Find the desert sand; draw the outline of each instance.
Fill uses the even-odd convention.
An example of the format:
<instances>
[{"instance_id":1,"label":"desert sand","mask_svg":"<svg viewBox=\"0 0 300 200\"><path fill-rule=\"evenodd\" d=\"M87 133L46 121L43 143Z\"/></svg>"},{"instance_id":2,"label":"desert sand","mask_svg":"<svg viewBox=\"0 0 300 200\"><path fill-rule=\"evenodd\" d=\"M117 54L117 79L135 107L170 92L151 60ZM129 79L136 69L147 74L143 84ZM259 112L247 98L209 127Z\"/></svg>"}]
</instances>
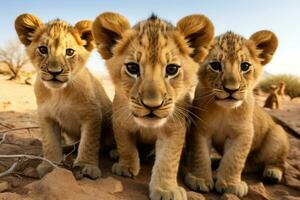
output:
<instances>
[{"instance_id":1,"label":"desert sand","mask_svg":"<svg viewBox=\"0 0 300 200\"><path fill-rule=\"evenodd\" d=\"M101 155L101 160L100 164L103 174L102 178L94 181L86 178L76 180L71 171L61 168L57 168L40 180L38 178L34 168L39 164L40 160L4 158L0 159L0 173L6 170L15 163L18 163L13 172L6 176L0 178L0 200L8 199L17 200L50 200L54 199L71 200L90 200L99 199L112 200L116 199L133 200L144 200L148 199L148 184L154 159L147 159L142 161L142 169L139 175L133 179L114 176L111 172L111 167L113 163L106 155ZM41 148L40 135L37 119L35 99L32 86L18 84L14 82L5 80L5 77L0 77L0 138L6 137L0 140L0 155L23 154L42 156ZM249 194L242 199L265 200L271 199L280 200L295 200L300 199L300 138L295 135L290 135L291 149L283 184L272 185L267 183L263 183L259 174L253 174L243 175L243 177L249 185ZM267 111L284 121L291 128L298 133L300 132L300 104L299 100L291 101L285 98L281 110ZM233 195L219 195L214 192L203 194L188 191L189 199L209 200L222 199L239 199ZM102 77L102 82L110 97L113 97L113 87L108 77ZM75 156L74 153L66 158L66 163L70 163ZM261 105L265 96L257 98ZM178 181L182 184L180 175Z\"/></svg>"}]
</instances>

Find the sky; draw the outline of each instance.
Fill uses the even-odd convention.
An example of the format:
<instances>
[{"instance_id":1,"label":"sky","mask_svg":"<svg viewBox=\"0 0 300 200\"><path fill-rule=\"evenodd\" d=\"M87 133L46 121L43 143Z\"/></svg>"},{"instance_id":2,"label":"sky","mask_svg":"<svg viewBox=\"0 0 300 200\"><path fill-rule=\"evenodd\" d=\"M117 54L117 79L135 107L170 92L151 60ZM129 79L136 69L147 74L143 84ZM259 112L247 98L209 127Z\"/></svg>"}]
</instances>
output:
<instances>
[{"instance_id":1,"label":"sky","mask_svg":"<svg viewBox=\"0 0 300 200\"><path fill-rule=\"evenodd\" d=\"M4 45L8 40L15 40L17 36L14 29L14 21L17 16L23 13L30 13L38 17L44 22L57 18L65 20L72 24L83 19L94 19L103 12L107 11L118 12L127 18L133 26L138 21L145 19L153 13L175 24L178 20L187 15L199 13L205 15L210 18L215 27L216 36L230 30L240 34L247 38L251 36L254 32L265 29L273 31L277 36L279 40L279 46L271 62L265 68L266 71L273 74L284 73L300 75L300 63L298 58L300 57L300 0L294 0L228 0L224 1L218 0L149 0L145 1L141 0L83 0L79 1L71 0L9 0L1 3L0 22L0 46ZM105 74L107 73L104 62L95 50L88 61L88 67L95 71Z\"/></svg>"}]
</instances>

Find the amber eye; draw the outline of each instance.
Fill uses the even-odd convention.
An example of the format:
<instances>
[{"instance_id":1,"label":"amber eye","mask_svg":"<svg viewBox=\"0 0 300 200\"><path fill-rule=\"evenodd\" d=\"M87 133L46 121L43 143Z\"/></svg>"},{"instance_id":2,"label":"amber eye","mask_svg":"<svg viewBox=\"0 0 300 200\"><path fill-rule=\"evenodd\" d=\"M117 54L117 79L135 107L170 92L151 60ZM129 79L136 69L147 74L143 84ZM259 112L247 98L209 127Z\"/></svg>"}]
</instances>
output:
<instances>
[{"instance_id":1,"label":"amber eye","mask_svg":"<svg viewBox=\"0 0 300 200\"><path fill-rule=\"evenodd\" d=\"M222 64L219 62L212 62L211 64L210 62L210 67L213 71L218 72L222 71Z\"/></svg>"},{"instance_id":2,"label":"amber eye","mask_svg":"<svg viewBox=\"0 0 300 200\"><path fill-rule=\"evenodd\" d=\"M127 63L125 64L127 73L132 76L139 76L140 74L140 68L139 64L132 62Z\"/></svg>"},{"instance_id":3,"label":"amber eye","mask_svg":"<svg viewBox=\"0 0 300 200\"><path fill-rule=\"evenodd\" d=\"M67 56L71 56L74 55L75 52L76 51L70 48L69 48L67 49L66 50L66 54Z\"/></svg>"},{"instance_id":4,"label":"amber eye","mask_svg":"<svg viewBox=\"0 0 300 200\"><path fill-rule=\"evenodd\" d=\"M48 48L45 46L39 46L38 49L40 53L44 55L48 54Z\"/></svg>"},{"instance_id":5,"label":"amber eye","mask_svg":"<svg viewBox=\"0 0 300 200\"><path fill-rule=\"evenodd\" d=\"M242 72L246 73L247 72L250 70L251 64L247 62L242 62L244 63L241 63L240 67Z\"/></svg>"},{"instance_id":6,"label":"amber eye","mask_svg":"<svg viewBox=\"0 0 300 200\"><path fill-rule=\"evenodd\" d=\"M178 73L180 66L176 64L168 64L166 68L166 76L174 76Z\"/></svg>"}]
</instances>

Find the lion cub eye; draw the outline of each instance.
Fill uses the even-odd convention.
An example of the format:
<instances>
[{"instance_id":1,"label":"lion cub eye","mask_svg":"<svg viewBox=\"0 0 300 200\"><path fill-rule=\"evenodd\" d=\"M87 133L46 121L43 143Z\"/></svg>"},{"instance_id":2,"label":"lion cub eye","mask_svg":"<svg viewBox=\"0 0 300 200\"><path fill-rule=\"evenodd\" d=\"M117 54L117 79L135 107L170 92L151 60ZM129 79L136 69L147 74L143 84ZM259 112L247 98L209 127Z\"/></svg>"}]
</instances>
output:
<instances>
[{"instance_id":1,"label":"lion cub eye","mask_svg":"<svg viewBox=\"0 0 300 200\"><path fill-rule=\"evenodd\" d=\"M174 76L178 73L180 66L176 64L168 64L166 68L166 76Z\"/></svg>"},{"instance_id":2,"label":"lion cub eye","mask_svg":"<svg viewBox=\"0 0 300 200\"><path fill-rule=\"evenodd\" d=\"M140 75L140 69L139 64L132 62L127 63L125 64L127 73L132 76L136 76L135 77Z\"/></svg>"},{"instance_id":3,"label":"lion cub eye","mask_svg":"<svg viewBox=\"0 0 300 200\"><path fill-rule=\"evenodd\" d=\"M241 63L240 67L242 72L245 73L249 71L251 66L251 64L247 62L242 62L244 63Z\"/></svg>"},{"instance_id":4,"label":"lion cub eye","mask_svg":"<svg viewBox=\"0 0 300 200\"><path fill-rule=\"evenodd\" d=\"M213 70L211 71L218 72L222 71L222 64L221 63L216 61L217 62L213 62L209 64L211 69Z\"/></svg>"},{"instance_id":5,"label":"lion cub eye","mask_svg":"<svg viewBox=\"0 0 300 200\"><path fill-rule=\"evenodd\" d=\"M69 48L67 49L66 50L66 55L69 56L70 56L74 55L75 51L74 49Z\"/></svg>"},{"instance_id":6,"label":"lion cub eye","mask_svg":"<svg viewBox=\"0 0 300 200\"><path fill-rule=\"evenodd\" d=\"M48 54L48 48L45 46L39 46L38 49L40 53L44 55Z\"/></svg>"}]
</instances>

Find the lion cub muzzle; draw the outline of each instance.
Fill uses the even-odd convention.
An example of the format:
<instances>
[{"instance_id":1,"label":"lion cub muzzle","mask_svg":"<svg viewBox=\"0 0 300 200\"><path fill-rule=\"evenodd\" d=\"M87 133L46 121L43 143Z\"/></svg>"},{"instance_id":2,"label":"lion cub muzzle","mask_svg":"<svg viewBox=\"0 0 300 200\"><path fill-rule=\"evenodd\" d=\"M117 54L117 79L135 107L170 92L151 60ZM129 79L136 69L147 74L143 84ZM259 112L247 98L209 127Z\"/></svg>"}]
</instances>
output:
<instances>
[{"instance_id":1,"label":"lion cub muzzle","mask_svg":"<svg viewBox=\"0 0 300 200\"><path fill-rule=\"evenodd\" d=\"M235 108L241 105L244 98L244 92L241 88L241 86L238 80L236 80L236 78L230 76L228 77L225 76L221 84L220 88L221 91L216 94L216 100L217 104L223 107L228 108Z\"/></svg>"},{"instance_id":2,"label":"lion cub muzzle","mask_svg":"<svg viewBox=\"0 0 300 200\"><path fill-rule=\"evenodd\" d=\"M167 99L167 94L164 88L157 83L153 81L145 81L143 85L140 87L140 91L138 93L138 98L131 97L133 106L131 107L134 118L137 123L145 127L154 127L163 125L167 120L168 116L172 113L174 105L171 98Z\"/></svg>"},{"instance_id":3,"label":"lion cub muzzle","mask_svg":"<svg viewBox=\"0 0 300 200\"><path fill-rule=\"evenodd\" d=\"M48 62L45 68L46 68L44 72L42 73L41 78L46 86L49 88L62 88L66 86L68 81L69 81L69 76L68 74L64 68L65 68L63 64L57 60L56 61L55 59Z\"/></svg>"}]
</instances>

